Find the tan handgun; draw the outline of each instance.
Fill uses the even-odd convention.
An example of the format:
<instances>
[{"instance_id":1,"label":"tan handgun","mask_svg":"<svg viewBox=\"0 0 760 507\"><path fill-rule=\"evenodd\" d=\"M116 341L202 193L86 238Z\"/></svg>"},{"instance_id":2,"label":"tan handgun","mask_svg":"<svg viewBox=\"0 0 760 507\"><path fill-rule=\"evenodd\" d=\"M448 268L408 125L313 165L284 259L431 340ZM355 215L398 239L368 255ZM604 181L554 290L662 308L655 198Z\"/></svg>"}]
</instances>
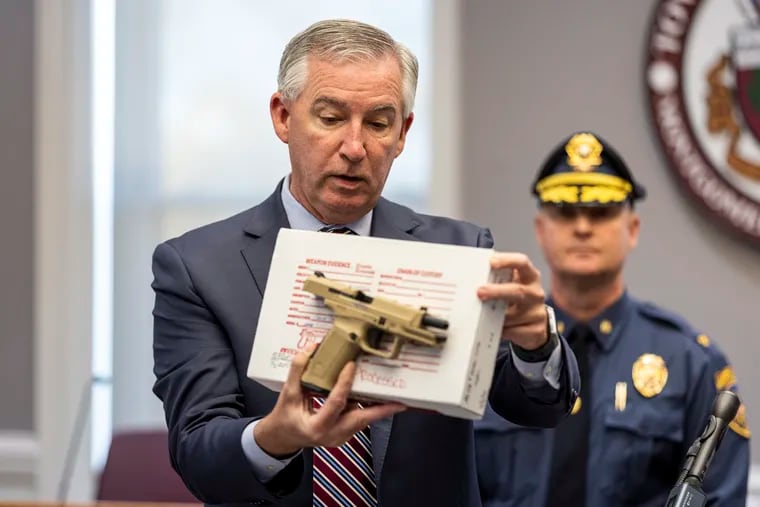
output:
<instances>
[{"instance_id":1,"label":"tan handgun","mask_svg":"<svg viewBox=\"0 0 760 507\"><path fill-rule=\"evenodd\" d=\"M445 344L447 336L439 331L448 329L448 321L428 314L426 307L417 308L380 297L373 297L342 283L326 278L322 272L316 272L305 280L303 289L321 298L334 314L334 321L331 329L313 353L301 378L302 386L317 393L325 395L332 390L342 369L348 362L356 359L361 352L384 358L397 358L405 342L426 346L440 348ZM392 338L390 349L379 348L384 335Z\"/></svg>"}]
</instances>

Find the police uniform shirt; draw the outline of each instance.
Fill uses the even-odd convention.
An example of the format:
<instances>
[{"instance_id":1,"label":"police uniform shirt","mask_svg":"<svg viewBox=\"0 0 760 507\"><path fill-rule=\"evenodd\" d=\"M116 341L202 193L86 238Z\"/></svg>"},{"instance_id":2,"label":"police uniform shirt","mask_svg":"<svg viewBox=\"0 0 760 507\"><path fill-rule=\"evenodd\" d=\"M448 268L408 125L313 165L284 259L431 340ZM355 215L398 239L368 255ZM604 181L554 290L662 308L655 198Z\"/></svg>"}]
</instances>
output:
<instances>
[{"instance_id":1,"label":"police uniform shirt","mask_svg":"<svg viewBox=\"0 0 760 507\"><path fill-rule=\"evenodd\" d=\"M592 405L586 489L586 499L588 507L643 506L663 506L670 490L674 485L687 449L703 430L718 388L736 388L735 378L722 353L703 335L699 335L682 319L654 305L638 301L626 293L614 304L588 323L594 332L593 345L589 347L590 385L582 387L579 403L583 403L583 392L590 388ZM544 507L550 472L553 430L521 427L502 420L490 412L476 426L476 444L480 487L485 506ZM731 507L745 506L749 460L749 433L743 420L732 423L706 475L704 489L712 505ZM555 306L560 330L567 337L577 323Z\"/></svg>"}]
</instances>

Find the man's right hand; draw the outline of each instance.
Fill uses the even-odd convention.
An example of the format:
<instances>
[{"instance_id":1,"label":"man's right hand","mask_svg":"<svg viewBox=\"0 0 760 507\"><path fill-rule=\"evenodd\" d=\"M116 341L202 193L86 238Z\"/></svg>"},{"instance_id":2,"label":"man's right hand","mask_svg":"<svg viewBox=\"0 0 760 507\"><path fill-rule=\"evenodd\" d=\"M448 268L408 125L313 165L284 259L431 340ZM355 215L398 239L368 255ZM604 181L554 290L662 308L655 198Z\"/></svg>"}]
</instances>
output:
<instances>
[{"instance_id":1,"label":"man's right hand","mask_svg":"<svg viewBox=\"0 0 760 507\"><path fill-rule=\"evenodd\" d=\"M311 354L311 349L298 354L293 360L286 380L273 410L254 426L254 439L260 448L275 458L283 458L291 456L305 447L337 447L349 440L352 436L373 422L393 415L406 409L404 405L396 403L379 404L361 408L348 400L356 370L356 364L352 361L344 366L333 389L325 400L324 405L316 411L311 408L312 400L301 387L300 380Z\"/></svg>"}]
</instances>

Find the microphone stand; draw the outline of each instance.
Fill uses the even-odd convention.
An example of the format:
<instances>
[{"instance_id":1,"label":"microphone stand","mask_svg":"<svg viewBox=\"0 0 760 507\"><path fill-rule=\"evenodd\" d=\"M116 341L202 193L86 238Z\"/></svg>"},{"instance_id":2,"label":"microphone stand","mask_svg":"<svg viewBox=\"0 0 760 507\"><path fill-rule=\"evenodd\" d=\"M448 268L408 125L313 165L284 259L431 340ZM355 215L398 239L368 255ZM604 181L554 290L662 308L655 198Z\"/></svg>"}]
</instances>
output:
<instances>
[{"instance_id":1,"label":"microphone stand","mask_svg":"<svg viewBox=\"0 0 760 507\"><path fill-rule=\"evenodd\" d=\"M667 500L666 507L702 507L706 506L706 496L702 488L702 481L694 477L687 472L691 467L697 454L701 447L703 441L701 437L692 444L687 453L681 473L675 485L672 489ZM712 415L710 420L712 422Z\"/></svg>"},{"instance_id":2,"label":"microphone stand","mask_svg":"<svg viewBox=\"0 0 760 507\"><path fill-rule=\"evenodd\" d=\"M705 507L707 500L706 495L702 489L702 483L706 472L714 455L718 448L728 426L735 416L741 403L737 395L730 391L722 391L716 396L712 409L712 413L703 432L690 447L685 458L680 475L667 500L666 507Z\"/></svg>"}]
</instances>

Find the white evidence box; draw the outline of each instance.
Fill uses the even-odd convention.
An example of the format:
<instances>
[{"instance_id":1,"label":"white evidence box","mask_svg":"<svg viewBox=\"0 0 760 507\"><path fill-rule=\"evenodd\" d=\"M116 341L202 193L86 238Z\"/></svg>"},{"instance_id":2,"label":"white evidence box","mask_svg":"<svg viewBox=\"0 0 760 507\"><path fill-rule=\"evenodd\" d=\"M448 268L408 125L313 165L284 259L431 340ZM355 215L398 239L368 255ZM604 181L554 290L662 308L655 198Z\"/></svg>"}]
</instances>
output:
<instances>
[{"instance_id":1,"label":"white evidence box","mask_svg":"<svg viewBox=\"0 0 760 507\"><path fill-rule=\"evenodd\" d=\"M250 378L276 391L282 387L294 356L314 343L318 343L330 331L333 320L332 312L321 299L302 289L304 281L316 272L374 297L380 297L419 308L426 307L430 315L448 320L445 343L440 349L406 343L396 359L386 359L364 353L359 355L352 394L361 399L396 401L412 407L468 419L481 419L486 406L500 340L505 312L505 303L500 300L481 302L476 295L478 286L509 279L508 270L492 270L489 261L494 249L285 229L279 232L272 260L247 373Z\"/></svg>"}]
</instances>

